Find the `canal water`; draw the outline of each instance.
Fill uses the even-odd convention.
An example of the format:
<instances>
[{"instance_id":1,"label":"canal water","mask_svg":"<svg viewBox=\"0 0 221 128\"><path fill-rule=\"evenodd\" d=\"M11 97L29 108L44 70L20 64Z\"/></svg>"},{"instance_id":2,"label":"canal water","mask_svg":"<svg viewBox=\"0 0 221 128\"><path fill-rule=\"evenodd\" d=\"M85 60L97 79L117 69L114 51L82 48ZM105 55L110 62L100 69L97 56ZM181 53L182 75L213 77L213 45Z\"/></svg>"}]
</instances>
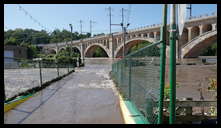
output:
<instances>
[{"instance_id":1,"label":"canal water","mask_svg":"<svg viewBox=\"0 0 221 128\"><path fill-rule=\"evenodd\" d=\"M123 123L123 119L121 113L117 93L114 87L113 81L110 79L109 74L111 67L112 60L106 59L85 59L86 64L85 67L77 68L75 72L66 77L59 81L54 83L50 86L37 94L37 95L25 102L20 105L14 109L4 114L4 119L5 123L23 123L27 124L38 123L50 123L54 124L75 123L82 123L103 124L101 123L116 124Z\"/></svg>"}]
</instances>

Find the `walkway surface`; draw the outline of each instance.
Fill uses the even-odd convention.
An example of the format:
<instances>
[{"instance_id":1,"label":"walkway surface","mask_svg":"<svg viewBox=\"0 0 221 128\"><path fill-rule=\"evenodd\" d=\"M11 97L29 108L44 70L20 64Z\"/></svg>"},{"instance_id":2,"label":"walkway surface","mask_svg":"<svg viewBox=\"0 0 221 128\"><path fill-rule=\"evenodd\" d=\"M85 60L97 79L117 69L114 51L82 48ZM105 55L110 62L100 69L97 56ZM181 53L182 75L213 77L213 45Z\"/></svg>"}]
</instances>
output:
<instances>
[{"instance_id":1,"label":"walkway surface","mask_svg":"<svg viewBox=\"0 0 221 128\"><path fill-rule=\"evenodd\" d=\"M123 119L120 111L119 102L113 83L108 74L111 69L111 65L93 64L88 64L82 68L76 69L76 72L73 73L59 81L52 84L52 85L40 92L38 94L27 101L21 104L14 109L4 114L4 122L8 124L12 123L15 124L19 123L23 124L50 123L54 124L75 123L89 123L98 124L107 123L116 124L123 123Z\"/></svg>"}]
</instances>

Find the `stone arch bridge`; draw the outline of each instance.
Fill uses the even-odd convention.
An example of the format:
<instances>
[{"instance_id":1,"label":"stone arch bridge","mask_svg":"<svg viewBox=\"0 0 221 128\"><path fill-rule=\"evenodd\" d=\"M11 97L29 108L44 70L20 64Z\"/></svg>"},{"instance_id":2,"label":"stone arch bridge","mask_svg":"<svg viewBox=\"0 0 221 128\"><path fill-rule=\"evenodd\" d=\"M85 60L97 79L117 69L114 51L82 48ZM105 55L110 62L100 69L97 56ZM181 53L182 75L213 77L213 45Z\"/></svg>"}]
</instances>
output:
<instances>
[{"instance_id":1,"label":"stone arch bridge","mask_svg":"<svg viewBox=\"0 0 221 128\"><path fill-rule=\"evenodd\" d=\"M178 42L176 54L182 58L196 57L206 48L216 41L217 41L217 16L215 12L211 15L206 15L197 17L193 17L187 20L184 26L183 34L181 36ZM98 47L102 48L107 54L108 58L114 58L122 56L123 46L122 32L117 32L110 35L105 35L88 38L85 39L59 43L47 44L39 44L38 46L43 48L43 51L49 53L55 53L60 50L65 49L66 46L70 46L77 49L81 53L81 58L88 57L92 57L94 50ZM126 39L125 44L125 54L133 46L143 41L155 42L160 39L160 24L155 24L148 26L144 27L127 31ZM169 36L169 24L168 26L167 38ZM167 47L167 51L170 49ZM168 42L167 40L167 44L169 44Z\"/></svg>"}]
</instances>

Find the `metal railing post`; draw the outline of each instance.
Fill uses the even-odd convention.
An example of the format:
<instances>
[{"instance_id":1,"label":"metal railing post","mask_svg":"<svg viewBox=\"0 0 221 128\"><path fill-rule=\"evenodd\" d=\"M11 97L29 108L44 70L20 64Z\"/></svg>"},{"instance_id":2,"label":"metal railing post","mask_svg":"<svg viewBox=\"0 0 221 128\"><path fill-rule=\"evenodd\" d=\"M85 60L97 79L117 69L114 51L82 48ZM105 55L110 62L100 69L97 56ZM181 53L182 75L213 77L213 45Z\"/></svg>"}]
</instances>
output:
<instances>
[{"instance_id":1,"label":"metal railing post","mask_svg":"<svg viewBox=\"0 0 221 128\"><path fill-rule=\"evenodd\" d=\"M129 58L129 100L131 100L131 62Z\"/></svg>"},{"instance_id":2,"label":"metal railing post","mask_svg":"<svg viewBox=\"0 0 221 128\"><path fill-rule=\"evenodd\" d=\"M160 39L162 42L161 41L160 57L160 96L159 105L159 109L158 124L162 124L163 122L163 110L164 94L165 78L165 64L166 58L165 60L166 56L166 40L167 24L167 4L164 4L163 7L163 23L161 29L161 35Z\"/></svg>"},{"instance_id":3,"label":"metal railing post","mask_svg":"<svg viewBox=\"0 0 221 128\"><path fill-rule=\"evenodd\" d=\"M41 64L41 60L39 60L39 66L40 78L40 86L42 86L42 75Z\"/></svg>"},{"instance_id":4,"label":"metal railing post","mask_svg":"<svg viewBox=\"0 0 221 128\"><path fill-rule=\"evenodd\" d=\"M5 89L5 83L4 86L4 102L6 100Z\"/></svg>"},{"instance_id":5,"label":"metal railing post","mask_svg":"<svg viewBox=\"0 0 221 128\"><path fill-rule=\"evenodd\" d=\"M121 84L123 87L123 61L121 61L121 66L120 64L121 70L121 76L120 74L121 78Z\"/></svg>"},{"instance_id":6,"label":"metal railing post","mask_svg":"<svg viewBox=\"0 0 221 128\"><path fill-rule=\"evenodd\" d=\"M59 76L59 66L57 61L56 61L57 72L58 78Z\"/></svg>"},{"instance_id":7,"label":"metal railing post","mask_svg":"<svg viewBox=\"0 0 221 128\"><path fill-rule=\"evenodd\" d=\"M170 68L169 72L170 88L170 113L169 124L174 124L176 116L175 105L176 107L176 30L177 32L176 25L176 4L172 4L172 11L171 9L172 13L170 14L172 14L170 30Z\"/></svg>"}]
</instances>

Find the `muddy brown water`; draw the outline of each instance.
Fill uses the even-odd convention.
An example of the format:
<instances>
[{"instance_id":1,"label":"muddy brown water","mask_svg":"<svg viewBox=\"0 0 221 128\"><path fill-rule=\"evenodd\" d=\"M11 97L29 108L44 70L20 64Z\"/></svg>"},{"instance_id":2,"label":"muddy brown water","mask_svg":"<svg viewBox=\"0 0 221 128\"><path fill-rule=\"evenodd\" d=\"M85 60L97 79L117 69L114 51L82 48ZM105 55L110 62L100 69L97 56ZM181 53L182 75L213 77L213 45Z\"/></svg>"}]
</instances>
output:
<instances>
[{"instance_id":1,"label":"muddy brown water","mask_svg":"<svg viewBox=\"0 0 221 128\"><path fill-rule=\"evenodd\" d=\"M216 98L214 96L214 92L208 90L210 79L216 79L217 81L217 64L213 64L207 65L203 64L200 60L196 58L197 59L187 59L183 61L184 62L179 64L181 65L176 65L176 82L178 86L177 87L177 91L176 93L177 99L181 99L189 97L193 98L193 100L201 100L202 96L204 100L216 100ZM169 64L167 64L166 67L166 84L169 84ZM202 94L200 94L200 90L202 90ZM188 65L188 63L190 64L194 64L192 65ZM169 61L168 59L167 62Z\"/></svg>"}]
</instances>

